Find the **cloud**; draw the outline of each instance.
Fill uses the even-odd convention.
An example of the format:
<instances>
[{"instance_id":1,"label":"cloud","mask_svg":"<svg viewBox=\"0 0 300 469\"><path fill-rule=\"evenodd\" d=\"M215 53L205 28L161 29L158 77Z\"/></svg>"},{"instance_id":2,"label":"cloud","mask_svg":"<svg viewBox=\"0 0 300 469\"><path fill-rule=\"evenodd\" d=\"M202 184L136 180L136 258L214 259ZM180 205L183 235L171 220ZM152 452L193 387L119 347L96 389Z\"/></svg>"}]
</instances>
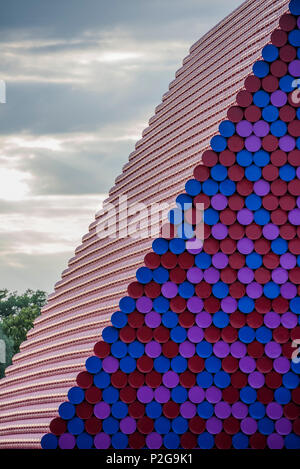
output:
<instances>
[{"instance_id":1,"label":"cloud","mask_svg":"<svg viewBox=\"0 0 300 469\"><path fill-rule=\"evenodd\" d=\"M74 248L74 242L79 243L81 236L87 232L88 226L94 218L94 214L101 208L105 195L68 196L52 196L26 197L19 201L2 201L0 204L0 215L1 255L3 255L21 252L28 254L62 252ZM12 238L8 238L9 234L13 234Z\"/></svg>"},{"instance_id":2,"label":"cloud","mask_svg":"<svg viewBox=\"0 0 300 469\"><path fill-rule=\"evenodd\" d=\"M82 86L89 83L98 83L98 91L105 92L99 85L105 84L105 73L112 73L118 78L118 72L122 74L129 70L142 68L143 72L159 64L160 69L168 68L175 58L178 58L178 53L186 53L189 45L187 41L175 39L162 40L143 38L137 42L131 31L121 30L108 32L94 32L92 40L84 35L78 40L71 41L67 43L62 41L50 42L37 37L37 41L25 40L18 42L7 41L2 44L1 58L2 78L11 82L29 82L64 83Z\"/></svg>"},{"instance_id":3,"label":"cloud","mask_svg":"<svg viewBox=\"0 0 300 469\"><path fill-rule=\"evenodd\" d=\"M19 43L4 43L0 51L0 77L7 81L7 104L0 109L0 130L2 134L21 132L25 131L38 134L78 131L98 131L101 125L119 124L134 120L146 123L153 113L153 109L159 102L163 93L167 90L168 84L174 77L174 72L180 64L179 59L187 53L188 43L173 40L167 41L138 41L127 34L121 34L121 39L113 34L103 38L99 32L97 37L92 40L96 43L88 48L82 48L82 41L76 46L66 49L55 48L50 52L45 53L42 49L37 53Z\"/></svg>"},{"instance_id":4,"label":"cloud","mask_svg":"<svg viewBox=\"0 0 300 469\"><path fill-rule=\"evenodd\" d=\"M85 132L47 135L15 134L0 137L0 165L3 169L3 182L8 174L11 180L16 174L15 184L19 179L25 194L31 195L80 194L86 194L107 193L115 178L119 173L122 166L127 161L129 152L133 150L134 144L142 130L143 124L137 123L128 124L123 126L105 126L97 132ZM6 184L10 191L5 195L5 187L0 188L0 198L9 198L14 195L14 188ZM1 169L0 171L0 186L1 184Z\"/></svg>"},{"instance_id":5,"label":"cloud","mask_svg":"<svg viewBox=\"0 0 300 469\"><path fill-rule=\"evenodd\" d=\"M105 195L94 195L80 196L48 196L26 197L19 201L13 200L0 201L0 268L1 288L6 287L12 289L24 289L29 278L35 288L41 288L50 291L53 280L51 276L55 271L58 279L60 270L66 267L66 262L73 254L76 246L80 244L82 236L87 233L89 224L93 221L95 213L101 208ZM45 272L46 277L38 277L41 272ZM56 265L53 259L60 260ZM49 264L49 271L46 269ZM37 266L40 271L36 271Z\"/></svg>"},{"instance_id":6,"label":"cloud","mask_svg":"<svg viewBox=\"0 0 300 469\"><path fill-rule=\"evenodd\" d=\"M29 186L31 177L28 173L26 173L12 169L2 168L0 166L0 199L9 200L18 200L23 197L31 191Z\"/></svg>"},{"instance_id":7,"label":"cloud","mask_svg":"<svg viewBox=\"0 0 300 469\"><path fill-rule=\"evenodd\" d=\"M65 252L53 253L49 254L41 253L36 254L14 253L0 257L0 269L1 289L7 288L12 291L24 292L27 288L40 289L50 293L53 291L54 284L61 278L61 272L66 269L68 260L73 253L68 250Z\"/></svg>"}]
</instances>

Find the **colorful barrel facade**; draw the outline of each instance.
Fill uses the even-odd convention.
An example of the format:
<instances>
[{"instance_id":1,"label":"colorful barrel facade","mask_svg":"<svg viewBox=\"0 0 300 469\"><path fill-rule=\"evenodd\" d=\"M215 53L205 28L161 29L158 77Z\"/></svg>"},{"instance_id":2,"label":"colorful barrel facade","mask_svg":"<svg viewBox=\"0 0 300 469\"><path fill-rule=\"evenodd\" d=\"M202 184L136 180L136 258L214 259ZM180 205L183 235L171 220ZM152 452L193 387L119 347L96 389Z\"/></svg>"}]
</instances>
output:
<instances>
[{"instance_id":1,"label":"colorful barrel facade","mask_svg":"<svg viewBox=\"0 0 300 469\"><path fill-rule=\"evenodd\" d=\"M197 187L201 186L201 190L212 205L212 209L206 211L208 217L207 226L211 227L207 240L215 230L212 240L217 240L219 246L223 241L224 250L213 251L213 246L208 247L212 253L204 252L209 256L220 254L219 259L212 269L201 261L193 275L200 276L207 269L208 273L203 286L201 282L181 281L183 271L192 269L195 262L190 266L180 268L173 273L173 280L163 282L164 270L159 271L158 282L153 282L163 286L167 298L172 299L173 291L181 289L183 294L178 296L187 302L194 296L195 284L201 285L200 292L196 296L199 300L210 299L206 312L210 315L219 311L212 311L222 300L228 297L228 284L222 281L216 280L217 272L225 258L232 254L231 263L227 272L229 276L233 276L235 271L242 271L239 279L235 278L233 292L230 298L239 301L246 287L249 291L248 298L253 301L238 304L245 309L231 318L235 323L226 324L226 315L234 313L226 309L216 322L206 327L191 323L190 314L183 317L177 331L176 340L171 341L178 345L183 330L192 329L196 335L190 343L196 345L200 328L207 336L206 342L213 348L219 342L224 349L206 357L198 355L202 360L211 356L217 358L209 364L211 371L202 371L199 360L188 371L202 376L198 386L202 391L215 387L211 391L216 394L218 390L231 388L229 394L227 404L236 397L236 390L245 387L245 377L256 372L252 370L253 360L266 357L251 380L262 380L262 376L272 360L272 367L279 345L281 352L277 358L288 358L281 354L283 345L291 339L290 334L286 342L282 342L285 328L290 331L296 327L293 323L289 328L282 323L274 327L279 315L288 312L284 310L287 299L292 300L291 295L296 280L290 277L290 282L284 281L287 272L292 272L291 267L281 270L276 263L282 246L271 255L267 249L278 236L281 229L285 234L280 237L286 242L296 240L294 232L295 226L293 222L296 212L291 200L296 197L297 188L295 183L297 165L292 156L288 163L284 161L283 154L292 153L294 149L290 149L298 131L296 114L291 117L293 106L283 102L287 84L280 88L279 81L289 72L293 76L297 76L297 61L293 51L297 47L296 38L289 43L287 38L291 31L288 22L272 35L273 48L264 49L266 57L258 62L253 76L244 83L246 77L251 73L253 64L257 60L261 59L261 50L270 40L270 34L277 28L280 16L288 11L288 1L271 2L259 0L255 2L248 1L208 33L191 48L189 56L185 59L182 68L177 72L175 80L171 83L169 91L164 95L162 104L157 108L155 116L150 120L149 127L144 131L142 140L137 143L135 152L130 155L129 161L124 167L109 195L108 202L114 203L120 195L126 195L129 202L143 202L147 204L164 201L172 201L184 191L186 181L191 178L195 167L193 182L186 187L187 195L197 198ZM99 421L109 419L107 431L102 431L100 447L106 444L117 448L125 444L129 447L138 447L142 444L152 447L169 447L171 443L165 442L165 435L172 433L173 440L183 447L189 445L177 435L188 434L188 441L195 441L195 446L210 446L211 436L221 434L221 438L214 438L213 445L220 447L228 445L228 435L230 435L230 445L233 444L233 435L240 433L244 436L238 439L237 446L246 445L245 435L249 444L250 437L258 433L257 428L251 433L255 425L253 416L245 417L245 431L233 433L236 417L228 421L228 432L218 432L217 426L223 415L225 421L228 410L227 405L219 406L218 412L208 416L211 406L203 406L203 416L198 418L206 421L212 419L209 424L211 431L202 432L205 436L200 444L193 427L182 433L183 420L189 420L187 414L192 412L191 407L186 405L186 413L175 416L177 406L169 406L164 415L165 420L159 422L159 431L149 430L150 426L149 420L159 420L152 414L143 422L142 429L138 431L134 427L134 418L131 414L122 418L122 405L115 411L116 415L101 418L112 403L104 401L97 418L90 422L91 432L78 432L82 424L78 421L86 419L91 406L101 404L106 387L92 386L89 382L91 375L100 373L99 363L108 357L106 374L111 374L117 355L111 354L110 344L116 341L111 338L110 334L115 334L115 325L110 329L106 329L107 342L102 342L94 359L87 363L92 367L85 371L85 361L91 354L95 343L99 341L101 330L109 324L111 314L117 310L120 299L126 294L129 280L135 281L136 268L143 266L143 258L151 247L152 239L139 241L128 238L116 240L100 240L96 233L96 226L103 216L99 212L94 223L90 225L89 232L83 239L82 245L77 248L75 255L70 261L68 268L62 275L62 280L56 284L54 293L50 295L48 304L28 335L27 341L22 344L21 351L14 359L14 363L7 371L7 377L0 382L0 447L40 447L40 440L43 434L48 432L48 423L57 416L57 410L61 402L65 401L69 390L77 388L71 397L71 405L63 407L62 415L54 424L54 431L51 445L58 441L58 435L65 434L66 443L61 443L61 447L71 446L76 439L73 435L83 433L88 435L99 434ZM259 300L255 296L267 284L267 297L270 301L280 285L290 283L292 287L286 287L287 291L281 295L286 301L277 301L273 316L268 319L270 324L260 324L264 306L256 305L257 315L248 310L253 302ZM253 343L253 330L259 330L259 337L255 337L256 349L261 350L269 340L267 340L274 329L278 335L269 341L274 343L274 349L258 357L252 356L258 351L252 351L242 365L242 371L235 370L236 363L242 361L241 350ZM145 406L154 388L147 384L142 386L138 384L139 375L148 372L143 366L134 376L133 383L128 389L142 389L141 400L134 400L136 404L135 413L141 411L138 407ZM286 374L282 371L274 370L273 375L270 368L270 386L260 386L268 391L261 393L264 407L272 403L278 380L278 375ZM149 298L146 294L141 298L135 298L139 305L138 314L132 317L131 329L138 329L139 315L148 314ZM244 267L243 262L248 251L255 242L258 246L256 254L261 257L266 257L266 265L259 265L258 258L250 259L250 265ZM226 192L214 193L215 184L220 185L226 178L234 183L237 190L235 195ZM264 438L251 438L255 441L254 446L263 445L279 446L285 437L279 432L277 437L267 443L268 435ZM231 329L243 331L236 352L222 356L230 345L234 343ZM169 385L164 387L168 391L178 388L178 371L172 371L164 379ZM71 408L77 400L82 412L70 427L72 431L66 431L66 421L73 419ZM259 144L263 140L263 152L272 154L272 161L267 161L266 154L261 154L259 158L265 158L264 163L249 160L249 155L261 151ZM240 405L236 407L236 414L243 411L253 392L247 389L243 400L232 402ZM180 385L177 400L178 407L188 403L187 399L180 402L192 387ZM123 431L117 431L116 446L112 443L112 429L117 419L126 421L122 425ZM160 328L155 343L162 344L167 330L172 331L173 327L168 323ZM173 431L164 432L169 421L181 415L181 419ZM145 344L145 336L131 347L134 360L139 353L140 343ZM236 374L236 387L225 385L231 372ZM267 411L271 414L267 418L273 423L272 416L283 404L276 401L278 405ZM241 227L248 227L247 237L243 243L238 243L244 236L246 228L241 235ZM168 252L178 257L184 252L179 252L176 246ZM116 400L130 405L129 394L133 392L128 390L124 400ZM293 378L289 375L286 379L290 383L287 389L293 392ZM282 192L285 185L291 187L290 198ZM243 323L244 316L250 312L251 324ZM270 280L269 276L270 270L276 270L276 280ZM118 343L129 344L123 337L121 328ZM267 226L265 235L253 226ZM275 212L275 219L270 220L266 218L271 210ZM259 180L263 181L255 193L252 188ZM149 317L148 330L157 328ZM88 400L80 401L83 391L89 395ZM189 313L195 314L194 308L200 308L194 304L190 306ZM227 331L222 339L217 332L223 329ZM225 368L217 370L220 360L225 363ZM128 442L130 438L123 435L135 435L132 445ZM144 367L149 359L155 358L145 354ZM76 374L81 370L79 382L76 387ZM267 185L272 186L274 190L264 193ZM198 165L204 152L205 156L202 167ZM153 279L148 282L140 281L144 289ZM264 209L257 206L263 197ZM121 372L125 374L131 373L130 368L126 368ZM286 321L294 321L294 311ZM217 381L210 383L211 379L219 373ZM294 407L290 405L289 410L294 418ZM258 277L253 278L253 270L258 270ZM141 275L149 275L149 271L139 271ZM285 360L281 360L278 367L284 367ZM275 49L281 54L274 59ZM133 311L124 311L119 312L132 315ZM198 428L200 424L198 419L193 424ZM288 440L287 446L293 446L293 441ZM194 289L192 295L188 297L192 285ZM202 254L187 253L194 257ZM254 382L254 387L249 388L260 390ZM192 380L186 372L185 379ZM146 269L155 270L150 264ZM272 388L272 400L268 402ZM256 210L258 219L253 219ZM220 134L216 137L220 123ZM282 217L286 217L285 222L281 223ZM218 212L222 218L219 224ZM298 245L293 248L297 254ZM176 304L174 313L180 307ZM168 370L164 372L160 367L161 373L167 374ZM117 386L111 387L115 389L122 389ZM200 302L193 300L189 304ZM86 401L89 405L80 405ZM162 311L155 311L159 316ZM142 438L136 435L147 435ZM209 398L215 400L216 395ZM191 405L197 404L190 400ZM150 354L156 354L153 349ZM123 353L118 349L117 354ZM268 429L269 421L265 424ZM233 305L228 304L227 309ZM159 395L160 400L165 399ZM226 124L221 124L226 119ZM228 119L226 117L229 108ZM256 412L262 411L257 408Z\"/></svg>"},{"instance_id":2,"label":"colorful barrel facade","mask_svg":"<svg viewBox=\"0 0 300 469\"><path fill-rule=\"evenodd\" d=\"M120 299L118 310L111 317L111 325L102 330L102 340L96 343L93 354L86 361L86 369L77 375L77 385L70 388L67 400L61 403L48 431L40 441L44 449L266 449L300 449L300 169L300 0L291 0L290 13L280 16L279 28L273 31L271 39L262 49L262 58L253 64L253 73L246 78L243 91L238 92L235 105L229 108L226 119L219 124L219 132L210 140L210 149L203 152L200 164L195 166L192 178L185 183L185 191L176 198L176 206L168 213L169 220L145 257L144 266L137 269L136 280L128 285L128 294Z\"/></svg>"}]
</instances>

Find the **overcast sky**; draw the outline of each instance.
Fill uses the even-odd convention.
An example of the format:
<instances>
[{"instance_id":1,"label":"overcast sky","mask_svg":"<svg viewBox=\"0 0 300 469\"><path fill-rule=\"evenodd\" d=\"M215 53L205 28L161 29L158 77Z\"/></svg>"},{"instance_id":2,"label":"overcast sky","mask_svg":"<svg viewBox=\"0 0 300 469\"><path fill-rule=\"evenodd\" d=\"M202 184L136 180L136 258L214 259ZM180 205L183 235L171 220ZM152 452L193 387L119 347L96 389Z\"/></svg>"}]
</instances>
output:
<instances>
[{"instance_id":1,"label":"overcast sky","mask_svg":"<svg viewBox=\"0 0 300 469\"><path fill-rule=\"evenodd\" d=\"M106 194L118 175L151 116L192 44L224 17L241 4L242 0L0 0L0 79L5 80L7 88L7 104L0 104L0 288L23 291L27 288L40 288L50 292L88 227Z\"/></svg>"}]
</instances>

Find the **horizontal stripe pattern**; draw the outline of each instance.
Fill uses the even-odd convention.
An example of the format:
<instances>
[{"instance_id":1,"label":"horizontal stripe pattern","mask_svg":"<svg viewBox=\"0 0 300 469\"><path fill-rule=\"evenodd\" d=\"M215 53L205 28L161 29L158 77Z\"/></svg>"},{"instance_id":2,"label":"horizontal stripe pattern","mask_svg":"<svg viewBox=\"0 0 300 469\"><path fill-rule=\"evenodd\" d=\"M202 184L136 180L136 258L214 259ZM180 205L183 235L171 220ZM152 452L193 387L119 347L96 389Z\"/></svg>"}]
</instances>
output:
<instances>
[{"instance_id":1,"label":"horizontal stripe pattern","mask_svg":"<svg viewBox=\"0 0 300 469\"><path fill-rule=\"evenodd\" d=\"M119 299L124 295L129 281L134 279L136 268L142 264L144 255L151 245L152 239L137 240L129 239L98 239L96 229L103 215L100 210L62 275L41 314L13 361L13 365L7 369L6 378L0 381L0 448L40 448L40 438L47 430L49 422L57 413L57 406L65 399L67 391L74 384L77 373L83 369L85 360L91 353L94 343L100 338L102 329L109 324L110 315L117 308ZM175 196L183 191L185 182L189 178L196 163L200 161L201 153L207 149L211 138L217 131L219 122L226 116L226 110L233 104L237 92L242 86L243 81L250 72L253 62L259 58L261 49L268 41L270 34L277 26L279 16L288 10L288 0L248 0L193 45L160 104L156 109L135 149L109 193L106 203L116 203L120 195L126 195L129 203L142 202L147 205L164 200L170 202L175 201ZM253 36L253 26L256 32Z\"/></svg>"}]
</instances>

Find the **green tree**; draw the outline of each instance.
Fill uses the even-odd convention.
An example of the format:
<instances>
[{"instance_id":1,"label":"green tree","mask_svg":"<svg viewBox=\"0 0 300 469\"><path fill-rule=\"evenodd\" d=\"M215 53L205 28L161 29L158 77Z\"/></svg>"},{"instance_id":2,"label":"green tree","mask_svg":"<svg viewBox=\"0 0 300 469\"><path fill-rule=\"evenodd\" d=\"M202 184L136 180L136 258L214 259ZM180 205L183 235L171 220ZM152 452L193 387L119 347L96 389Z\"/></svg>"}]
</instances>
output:
<instances>
[{"instance_id":1,"label":"green tree","mask_svg":"<svg viewBox=\"0 0 300 469\"><path fill-rule=\"evenodd\" d=\"M0 322L1 319L14 314L18 314L24 307L30 307L35 306L41 309L44 305L46 301L47 295L44 291L39 290L35 291L28 289L24 294L20 295L16 292L10 292L6 289L2 289L4 290L0 290Z\"/></svg>"},{"instance_id":2,"label":"green tree","mask_svg":"<svg viewBox=\"0 0 300 469\"><path fill-rule=\"evenodd\" d=\"M5 335L1 327L0 328L0 378L4 378L5 372L6 367L10 365L12 361L12 357L14 353L13 348L13 344L12 340Z\"/></svg>"},{"instance_id":3,"label":"green tree","mask_svg":"<svg viewBox=\"0 0 300 469\"><path fill-rule=\"evenodd\" d=\"M20 344L26 339L27 332L33 327L33 323L35 318L40 314L40 308L36 306L27 306L29 307L24 307L16 314L10 315L4 318L1 325L3 331L6 336L10 338L13 342L13 348L14 354L18 352Z\"/></svg>"}]
</instances>

